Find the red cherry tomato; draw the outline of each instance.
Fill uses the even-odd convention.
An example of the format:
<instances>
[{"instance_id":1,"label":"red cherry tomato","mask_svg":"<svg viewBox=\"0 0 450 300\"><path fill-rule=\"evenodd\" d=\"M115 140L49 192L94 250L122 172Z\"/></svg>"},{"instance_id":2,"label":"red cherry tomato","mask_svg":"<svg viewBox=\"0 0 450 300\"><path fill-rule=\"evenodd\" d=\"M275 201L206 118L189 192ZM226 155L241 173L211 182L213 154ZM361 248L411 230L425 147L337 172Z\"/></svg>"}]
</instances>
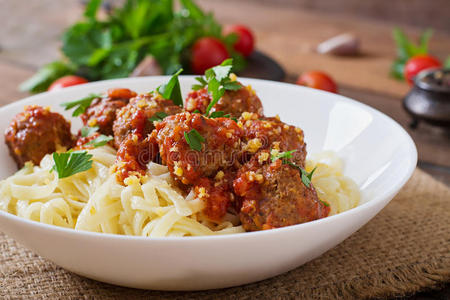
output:
<instances>
[{"instance_id":1,"label":"red cherry tomato","mask_svg":"<svg viewBox=\"0 0 450 300\"><path fill-rule=\"evenodd\" d=\"M88 81L84 78L78 76L72 75L67 75L69 76L64 76L56 80L52 83L48 89L48 91L56 90L75 85L87 83Z\"/></svg>"},{"instance_id":2,"label":"red cherry tomato","mask_svg":"<svg viewBox=\"0 0 450 300\"><path fill-rule=\"evenodd\" d=\"M204 37L197 40L194 44L192 48L191 67L195 74L202 74L208 69L222 63L225 59L229 58L228 52L224 44L219 40L215 38L211 37Z\"/></svg>"},{"instance_id":3,"label":"red cherry tomato","mask_svg":"<svg viewBox=\"0 0 450 300\"><path fill-rule=\"evenodd\" d=\"M234 49L241 54L246 57L250 55L253 52L254 48L254 38L253 34L249 28L245 26L235 24L237 25L229 25L225 27L224 31L224 35L228 35L233 33L237 34L238 38L234 45Z\"/></svg>"},{"instance_id":4,"label":"red cherry tomato","mask_svg":"<svg viewBox=\"0 0 450 300\"><path fill-rule=\"evenodd\" d=\"M420 72L427 69L434 68L438 68L442 67L442 65L440 61L434 57L433 57L429 55L419 55L411 58L407 61L404 70L404 75L410 85L414 84L413 83L414 77Z\"/></svg>"},{"instance_id":5,"label":"red cherry tomato","mask_svg":"<svg viewBox=\"0 0 450 300\"><path fill-rule=\"evenodd\" d=\"M310 72L306 72L299 76L296 83L305 86L326 91L334 93L337 93L337 86L333 79L331 77L324 73L320 71L308 71Z\"/></svg>"}]
</instances>

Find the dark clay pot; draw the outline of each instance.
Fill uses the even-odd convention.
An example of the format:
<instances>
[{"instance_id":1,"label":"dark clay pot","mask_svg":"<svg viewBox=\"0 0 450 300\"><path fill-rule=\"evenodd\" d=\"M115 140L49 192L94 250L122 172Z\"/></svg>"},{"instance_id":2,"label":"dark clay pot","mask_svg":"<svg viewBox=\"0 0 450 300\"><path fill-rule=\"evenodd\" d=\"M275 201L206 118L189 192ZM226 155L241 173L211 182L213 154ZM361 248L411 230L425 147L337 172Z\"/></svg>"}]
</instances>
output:
<instances>
[{"instance_id":1,"label":"dark clay pot","mask_svg":"<svg viewBox=\"0 0 450 300\"><path fill-rule=\"evenodd\" d=\"M405 109L412 117L411 127L416 128L420 120L433 125L450 128L450 69L433 69L431 70L426 70L421 72L415 77L414 86L405 98L404 97L403 105Z\"/></svg>"}]
</instances>

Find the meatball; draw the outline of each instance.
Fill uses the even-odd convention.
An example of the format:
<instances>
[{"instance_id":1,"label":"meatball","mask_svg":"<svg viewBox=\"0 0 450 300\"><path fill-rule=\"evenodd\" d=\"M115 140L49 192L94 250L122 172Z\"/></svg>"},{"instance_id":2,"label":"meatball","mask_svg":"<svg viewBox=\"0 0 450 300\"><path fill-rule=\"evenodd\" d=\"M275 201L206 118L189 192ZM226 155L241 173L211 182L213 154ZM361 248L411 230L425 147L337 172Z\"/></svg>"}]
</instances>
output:
<instances>
[{"instance_id":1,"label":"meatball","mask_svg":"<svg viewBox=\"0 0 450 300\"><path fill-rule=\"evenodd\" d=\"M237 156L240 151L240 143L243 132L233 120L226 118L209 119L200 114L186 112L167 117L163 121L156 123L156 129L152 132L151 137L152 141L158 145L162 160L168 167L173 177L185 184L195 184L198 179L214 175L219 169L232 168L236 167L237 162ZM188 143L185 136L193 133L194 128L199 133L202 139L200 151L193 150Z\"/></svg>"},{"instance_id":2,"label":"meatball","mask_svg":"<svg viewBox=\"0 0 450 300\"><path fill-rule=\"evenodd\" d=\"M27 106L24 111L15 116L7 129L5 133L5 141L9 149L11 155L16 162L19 168L23 166L29 160L37 166L45 155L55 152L60 147L71 148L74 143L74 139L70 131L71 123L65 120L63 116L57 113L51 112L49 108L45 108L38 106Z\"/></svg>"},{"instance_id":3,"label":"meatball","mask_svg":"<svg viewBox=\"0 0 450 300\"><path fill-rule=\"evenodd\" d=\"M84 124L84 125L93 127L98 125L99 129L99 132L106 135L113 135L113 123L116 118L116 113L119 109L128 104L130 98L135 97L136 93L128 89L124 88L116 88L108 90L107 97L99 98L94 99L90 105L82 115L80 116Z\"/></svg>"},{"instance_id":4,"label":"meatball","mask_svg":"<svg viewBox=\"0 0 450 300\"><path fill-rule=\"evenodd\" d=\"M250 86L242 86L242 88L235 91L227 90L217 103L212 107L211 112L218 111L222 111L236 118L240 117L243 112L250 112L258 114L259 116L263 116L263 108L260 100L256 94L251 88ZM197 110L201 113L204 114L211 101L211 97L208 92L206 87L199 90L190 92L186 100L185 109L190 112Z\"/></svg>"},{"instance_id":5,"label":"meatball","mask_svg":"<svg viewBox=\"0 0 450 300\"><path fill-rule=\"evenodd\" d=\"M236 175L234 171L226 170L225 171L219 170L213 178L200 178L197 182L194 190L196 197L202 200L206 204L202 212L209 219L216 222L220 222L226 214L229 207L235 200L232 184L235 176Z\"/></svg>"},{"instance_id":6,"label":"meatball","mask_svg":"<svg viewBox=\"0 0 450 300\"><path fill-rule=\"evenodd\" d=\"M276 228L307 222L325 217L329 214L329 208L319 201L317 194L311 183L308 188L302 181L299 170L289 165L285 164L280 160L270 162L270 154L268 150L262 150L257 154L245 165L238 172L237 177L233 183L235 193L242 198L242 204L239 215L243 226L246 231L252 231Z\"/></svg>"},{"instance_id":7,"label":"meatball","mask_svg":"<svg viewBox=\"0 0 450 300\"><path fill-rule=\"evenodd\" d=\"M145 175L147 168L147 164L154 159L158 152L157 146L149 141L149 136L144 137L137 134L129 134L121 144L118 150L116 158L116 162L113 168L113 172L115 172L117 180L122 183L126 178L132 175L140 176Z\"/></svg>"},{"instance_id":8,"label":"meatball","mask_svg":"<svg viewBox=\"0 0 450 300\"><path fill-rule=\"evenodd\" d=\"M306 146L304 139L303 131L301 129L294 126L283 123L278 117L266 117L259 119L257 114L247 113L243 113L241 117L238 121L238 125L244 129L244 133L242 150L243 150L242 160L245 162L256 152L263 149L275 149L281 152L287 151L296 150L293 154L294 162L303 168L306 156Z\"/></svg>"},{"instance_id":9,"label":"meatball","mask_svg":"<svg viewBox=\"0 0 450 300\"><path fill-rule=\"evenodd\" d=\"M132 133L136 133L139 135L144 136L151 133L154 128L153 122L149 120L152 117L159 112L163 112L169 115L173 115L182 111L182 108L176 105L170 100L163 99L159 94L150 93L146 94L141 94L130 100L129 104L118 111L116 121L115 119L113 127L114 137L114 144L116 148L119 148L122 141Z\"/></svg>"}]
</instances>

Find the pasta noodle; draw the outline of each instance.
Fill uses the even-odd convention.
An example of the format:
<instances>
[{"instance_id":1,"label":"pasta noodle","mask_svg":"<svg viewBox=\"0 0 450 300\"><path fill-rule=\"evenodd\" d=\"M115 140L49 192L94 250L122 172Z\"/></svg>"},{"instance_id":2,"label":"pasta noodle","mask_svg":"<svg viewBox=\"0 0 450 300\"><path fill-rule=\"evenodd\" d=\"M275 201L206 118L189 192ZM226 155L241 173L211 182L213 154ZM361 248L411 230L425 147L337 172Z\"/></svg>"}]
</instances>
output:
<instances>
[{"instance_id":1,"label":"pasta noodle","mask_svg":"<svg viewBox=\"0 0 450 300\"><path fill-rule=\"evenodd\" d=\"M237 216L228 213L221 223L210 222L201 212L204 206L202 200L195 197L192 191L187 195L177 188L166 166L150 163L147 175L139 179L133 176L126 179L123 185L119 184L110 169L116 158L116 151L108 145L87 151L93 155L93 168L59 180L56 172L52 172L53 160L51 155L45 156L38 167L28 163L15 174L0 182L0 209L30 220L58 226L88 231L150 237L181 236L194 236L238 233L244 231ZM305 165L308 172L317 167L312 180L320 200L330 204L330 214L340 213L358 205L360 196L358 186L350 179L342 175L343 163L333 152L324 152L313 156Z\"/></svg>"}]
</instances>

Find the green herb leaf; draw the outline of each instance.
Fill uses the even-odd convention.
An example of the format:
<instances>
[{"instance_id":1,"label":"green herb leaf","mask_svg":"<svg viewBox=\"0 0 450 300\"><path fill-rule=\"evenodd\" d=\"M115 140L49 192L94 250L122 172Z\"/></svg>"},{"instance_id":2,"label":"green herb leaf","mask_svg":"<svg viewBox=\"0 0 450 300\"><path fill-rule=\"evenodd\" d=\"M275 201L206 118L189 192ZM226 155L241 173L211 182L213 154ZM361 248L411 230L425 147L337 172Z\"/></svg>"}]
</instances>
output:
<instances>
[{"instance_id":1,"label":"green herb leaf","mask_svg":"<svg viewBox=\"0 0 450 300\"><path fill-rule=\"evenodd\" d=\"M96 148L99 147L106 145L109 141L113 140L113 138L114 137L110 136L101 135L96 138L85 144L87 145L91 145Z\"/></svg>"},{"instance_id":2,"label":"green herb leaf","mask_svg":"<svg viewBox=\"0 0 450 300\"><path fill-rule=\"evenodd\" d=\"M90 0L86 5L84 16L90 19L95 19L97 12L102 2L102 0Z\"/></svg>"},{"instance_id":3,"label":"green herb leaf","mask_svg":"<svg viewBox=\"0 0 450 300\"><path fill-rule=\"evenodd\" d=\"M293 163L288 160L292 158L292 153L296 152L298 150L291 150L289 151L281 152L275 155L271 154L271 161L274 162L279 159L281 159L283 164L286 164L295 168L300 172L301 179L304 185L308 188L310 188L312 178L314 171L315 173L316 168L314 168L309 174L307 171Z\"/></svg>"},{"instance_id":4,"label":"green herb leaf","mask_svg":"<svg viewBox=\"0 0 450 300\"><path fill-rule=\"evenodd\" d=\"M206 139L202 136L200 134L197 130L193 129L188 132L184 132L184 136L186 141L192 150L201 151L202 147L202 144L205 140Z\"/></svg>"},{"instance_id":5,"label":"green herb leaf","mask_svg":"<svg viewBox=\"0 0 450 300\"><path fill-rule=\"evenodd\" d=\"M273 162L279 159L287 160L292 158L292 153L293 153L299 150L292 150L284 152L279 152L279 153L275 155L271 153L271 161Z\"/></svg>"},{"instance_id":6,"label":"green herb leaf","mask_svg":"<svg viewBox=\"0 0 450 300\"><path fill-rule=\"evenodd\" d=\"M205 116L209 116L212 108L219 100L224 94L226 90L237 90L243 87L237 82L232 81L229 77L231 70L233 66L233 59L230 58L225 60L219 65L211 68L205 71L205 78L199 77L195 79L201 83L198 85L194 85L194 88L199 89L207 85L208 87L208 91L211 95L212 99L207 108L205 112Z\"/></svg>"},{"instance_id":7,"label":"green herb leaf","mask_svg":"<svg viewBox=\"0 0 450 300\"><path fill-rule=\"evenodd\" d=\"M67 102L62 103L61 106L65 108L65 110L68 110L73 108L76 107L75 111L73 112L72 116L76 117L84 113L86 109L90 106L93 100L102 96L97 94L92 94L87 97L78 100Z\"/></svg>"},{"instance_id":8,"label":"green herb leaf","mask_svg":"<svg viewBox=\"0 0 450 300\"><path fill-rule=\"evenodd\" d=\"M324 206L329 207L330 206L328 202L323 201L319 199L318 199Z\"/></svg>"},{"instance_id":9,"label":"green herb leaf","mask_svg":"<svg viewBox=\"0 0 450 300\"><path fill-rule=\"evenodd\" d=\"M83 137L87 137L93 134L99 130L99 127L95 127L85 126L81 128L81 136Z\"/></svg>"},{"instance_id":10,"label":"green herb leaf","mask_svg":"<svg viewBox=\"0 0 450 300\"><path fill-rule=\"evenodd\" d=\"M180 84L178 79L178 75L183 71L183 69L179 69L175 74L174 73L167 84L162 85L157 88L157 91L161 94L164 99L169 99L173 101L175 105L177 105L181 107L183 107L183 99L181 93L181 89Z\"/></svg>"},{"instance_id":11,"label":"green herb leaf","mask_svg":"<svg viewBox=\"0 0 450 300\"><path fill-rule=\"evenodd\" d=\"M154 114L150 119L149 117L149 121L153 122L158 121L162 121L166 116L167 118L168 114L162 111L160 112L158 112Z\"/></svg>"},{"instance_id":12,"label":"green herb leaf","mask_svg":"<svg viewBox=\"0 0 450 300\"><path fill-rule=\"evenodd\" d=\"M54 166L51 168L58 173L58 178L65 178L84 171L89 170L92 166L93 161L90 159L94 156L86 152L88 151L72 151L74 152L69 151L64 153L53 153Z\"/></svg>"},{"instance_id":13,"label":"green herb leaf","mask_svg":"<svg viewBox=\"0 0 450 300\"><path fill-rule=\"evenodd\" d=\"M200 113L198 114L202 113L197 109L196 109L191 113Z\"/></svg>"},{"instance_id":14,"label":"green herb leaf","mask_svg":"<svg viewBox=\"0 0 450 300\"><path fill-rule=\"evenodd\" d=\"M50 85L57 79L63 76L73 74L74 70L73 67L67 64L60 61L55 61L44 66L35 74L30 78L21 84L19 88L22 91L27 91L33 93L37 93L47 91Z\"/></svg>"}]
</instances>

